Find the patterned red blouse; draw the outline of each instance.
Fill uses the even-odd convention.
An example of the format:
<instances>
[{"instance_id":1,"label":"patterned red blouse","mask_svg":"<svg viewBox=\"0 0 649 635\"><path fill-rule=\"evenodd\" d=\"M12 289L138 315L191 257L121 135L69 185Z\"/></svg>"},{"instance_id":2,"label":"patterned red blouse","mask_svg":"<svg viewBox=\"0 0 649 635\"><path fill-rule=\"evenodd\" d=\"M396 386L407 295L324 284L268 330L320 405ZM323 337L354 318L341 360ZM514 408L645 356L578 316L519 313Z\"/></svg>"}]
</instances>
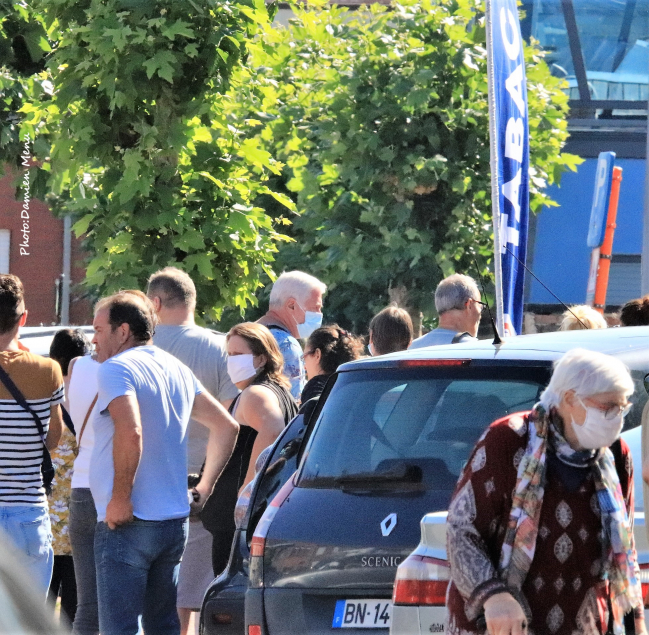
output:
<instances>
[{"instance_id":1,"label":"patterned red blouse","mask_svg":"<svg viewBox=\"0 0 649 635\"><path fill-rule=\"evenodd\" d=\"M600 515L591 468L568 467L548 451L545 489L534 558L522 589L523 598L513 592L531 619L528 633L558 635L597 635L605 633L608 623L607 584L601 580L603 548ZM511 495L516 483L517 470L528 440L527 416L514 415L491 425L477 444L459 481L449 507L447 541L452 580L447 597L449 616L448 634L457 635L483 635L486 631L482 617L484 601L496 592L509 591L497 576L497 568L511 504ZM613 448L621 487L632 522L633 518L633 470L630 449L621 439L618 448Z\"/></svg>"}]
</instances>

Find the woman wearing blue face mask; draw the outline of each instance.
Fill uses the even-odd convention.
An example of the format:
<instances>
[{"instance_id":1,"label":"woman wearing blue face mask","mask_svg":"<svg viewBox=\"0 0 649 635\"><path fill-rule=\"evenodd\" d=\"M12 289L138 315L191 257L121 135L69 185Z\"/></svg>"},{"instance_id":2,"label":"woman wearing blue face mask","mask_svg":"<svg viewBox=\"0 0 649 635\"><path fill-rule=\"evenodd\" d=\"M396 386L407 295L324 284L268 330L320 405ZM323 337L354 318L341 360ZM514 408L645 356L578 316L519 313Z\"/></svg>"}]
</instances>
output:
<instances>
[{"instance_id":1,"label":"woman wearing blue face mask","mask_svg":"<svg viewBox=\"0 0 649 635\"><path fill-rule=\"evenodd\" d=\"M234 514L238 492L254 478L254 465L261 451L273 443L285 426L297 413L297 405L290 393L290 383L282 373L283 359L274 337L265 326L249 322L237 325L231 329L226 338L228 373L232 381L241 391L230 406L229 411L241 426L239 436L232 456L218 480L201 516L204 525L213 535L213 564L215 576L219 574L226 566L235 529Z\"/></svg>"},{"instance_id":2,"label":"woman wearing blue face mask","mask_svg":"<svg viewBox=\"0 0 649 635\"><path fill-rule=\"evenodd\" d=\"M598 635L631 632L646 634L639 570L633 534L634 487L631 452L620 436L635 384L622 361L597 352L576 349L565 354L555 366L550 383L531 412L511 415L493 423L479 440L458 483L449 506L447 540L451 581L447 596L449 634L481 635L485 633L518 635L534 633Z\"/></svg>"}]
</instances>

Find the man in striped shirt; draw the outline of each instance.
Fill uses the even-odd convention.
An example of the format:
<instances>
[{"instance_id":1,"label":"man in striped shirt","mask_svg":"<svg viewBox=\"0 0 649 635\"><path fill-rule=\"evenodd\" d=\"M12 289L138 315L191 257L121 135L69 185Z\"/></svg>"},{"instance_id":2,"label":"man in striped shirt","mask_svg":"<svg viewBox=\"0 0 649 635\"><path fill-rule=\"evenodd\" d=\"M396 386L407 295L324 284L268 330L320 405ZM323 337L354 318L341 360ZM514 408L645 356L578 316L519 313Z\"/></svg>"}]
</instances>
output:
<instances>
[{"instance_id":1,"label":"man in striped shirt","mask_svg":"<svg viewBox=\"0 0 649 635\"><path fill-rule=\"evenodd\" d=\"M41 471L44 447L36 423L32 415L16 402L4 385L0 382L0 528L8 539L13 541L27 572L44 596L49 586L53 568L53 555L48 507ZM50 451L57 446L62 430L61 406L64 396L61 368L56 362L21 349L18 343L19 328L25 324L27 316L25 307L23 284L15 275L0 275L0 364L21 392L29 405L41 420L46 436L45 443Z\"/></svg>"}]
</instances>

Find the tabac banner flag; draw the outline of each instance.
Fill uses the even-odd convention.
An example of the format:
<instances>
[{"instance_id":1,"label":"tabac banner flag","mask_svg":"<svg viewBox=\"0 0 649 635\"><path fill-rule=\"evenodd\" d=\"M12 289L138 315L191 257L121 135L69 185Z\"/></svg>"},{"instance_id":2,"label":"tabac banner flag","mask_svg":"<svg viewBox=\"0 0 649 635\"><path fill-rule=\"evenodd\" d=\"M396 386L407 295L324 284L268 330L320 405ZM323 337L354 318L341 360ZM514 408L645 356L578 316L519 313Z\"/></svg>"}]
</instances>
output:
<instances>
[{"instance_id":1,"label":"tabac banner flag","mask_svg":"<svg viewBox=\"0 0 649 635\"><path fill-rule=\"evenodd\" d=\"M496 298L499 330L507 336L522 333L524 282L524 263L526 259L529 205L528 171L529 155L527 96L523 46L516 0L486 0L487 45L491 163L491 179L495 252Z\"/></svg>"}]
</instances>

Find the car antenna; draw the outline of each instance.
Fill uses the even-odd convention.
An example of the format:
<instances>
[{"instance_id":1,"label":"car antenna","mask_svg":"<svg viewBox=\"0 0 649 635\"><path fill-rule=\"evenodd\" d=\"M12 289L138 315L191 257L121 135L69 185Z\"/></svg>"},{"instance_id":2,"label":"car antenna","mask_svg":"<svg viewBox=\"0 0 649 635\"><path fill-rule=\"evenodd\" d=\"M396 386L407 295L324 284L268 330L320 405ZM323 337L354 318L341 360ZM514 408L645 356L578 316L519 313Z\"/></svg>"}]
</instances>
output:
<instances>
[{"instance_id":1,"label":"car antenna","mask_svg":"<svg viewBox=\"0 0 649 635\"><path fill-rule=\"evenodd\" d=\"M582 326L586 331L588 328L582 321L564 302L541 281L508 247L506 247L507 251L518 261L533 278L561 304Z\"/></svg>"},{"instance_id":2,"label":"car antenna","mask_svg":"<svg viewBox=\"0 0 649 635\"><path fill-rule=\"evenodd\" d=\"M478 264L477 259L474 254L473 258L481 285L483 295L486 301L486 304L490 319L494 336L493 345L499 345L503 343L498 331L495 321L492 314L487 295L485 290L484 285L483 279Z\"/></svg>"}]
</instances>

